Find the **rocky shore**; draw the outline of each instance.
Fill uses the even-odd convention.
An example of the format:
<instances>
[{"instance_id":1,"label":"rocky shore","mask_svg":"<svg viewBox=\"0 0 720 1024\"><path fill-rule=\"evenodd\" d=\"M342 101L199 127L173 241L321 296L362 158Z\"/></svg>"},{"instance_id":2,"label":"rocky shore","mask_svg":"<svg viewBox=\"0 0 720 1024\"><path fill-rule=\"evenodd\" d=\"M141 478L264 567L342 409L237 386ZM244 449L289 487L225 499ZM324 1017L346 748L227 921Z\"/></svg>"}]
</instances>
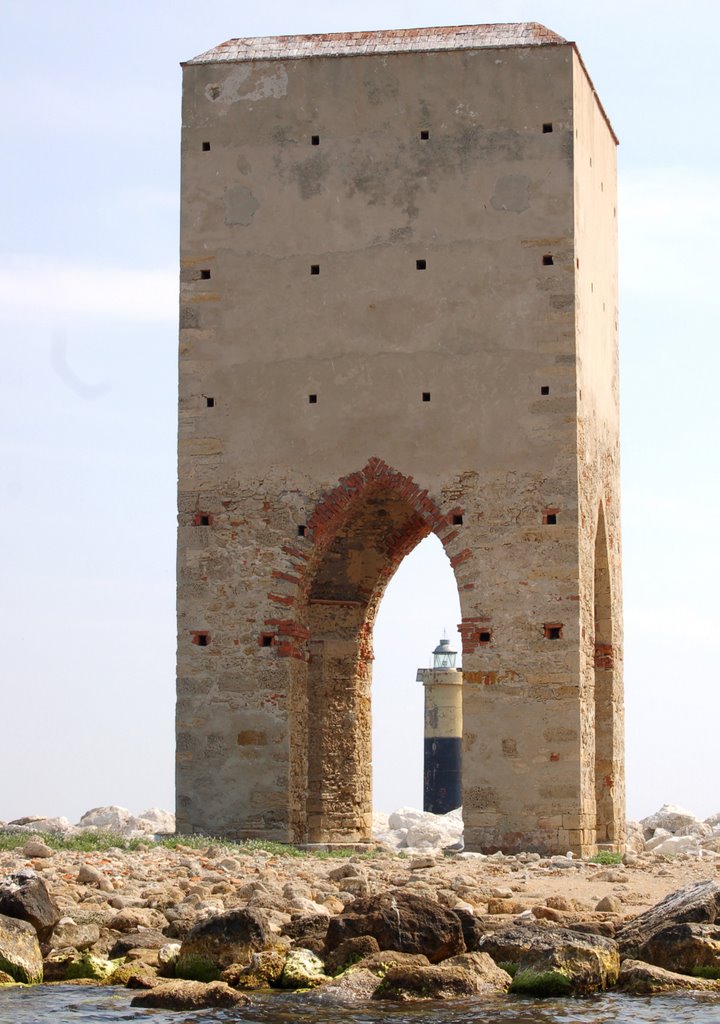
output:
<instances>
[{"instance_id":1,"label":"rocky shore","mask_svg":"<svg viewBox=\"0 0 720 1024\"><path fill-rule=\"evenodd\" d=\"M95 808L74 827L60 819L23 819L0 827L0 984L51 982L129 985L140 990L136 1004L180 1009L241 1004L258 988L305 989L307 999L326 1001L445 999L515 992L581 995L611 987L640 994L686 989L720 989L720 814L702 822L680 808L668 806L632 828L623 859L605 855L598 864L561 856L479 854L462 851L460 815L437 817L406 809L376 823L382 840L369 852L345 857L298 853L260 844L235 845L178 836L158 843L157 834L170 831L171 816L157 810L135 817L120 808ZM69 848L80 837L96 833L98 849ZM108 830L117 833L117 847L107 838Z\"/></svg>"}]
</instances>

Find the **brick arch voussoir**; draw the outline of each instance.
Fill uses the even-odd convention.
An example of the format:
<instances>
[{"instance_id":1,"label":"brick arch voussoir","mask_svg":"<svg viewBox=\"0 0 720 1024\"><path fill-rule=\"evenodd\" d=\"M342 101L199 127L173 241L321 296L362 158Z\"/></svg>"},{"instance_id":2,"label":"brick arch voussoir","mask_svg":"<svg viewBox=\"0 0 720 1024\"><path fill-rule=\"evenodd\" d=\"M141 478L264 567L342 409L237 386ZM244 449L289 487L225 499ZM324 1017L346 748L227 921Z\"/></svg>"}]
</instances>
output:
<instances>
[{"instance_id":1,"label":"brick arch voussoir","mask_svg":"<svg viewBox=\"0 0 720 1024\"><path fill-rule=\"evenodd\" d=\"M452 528L453 517L463 514L463 509L457 505L444 512L432 496L409 476L403 474L378 457L371 457L363 468L341 478L335 487L321 495L307 521L307 539L310 543L309 550L286 545L282 550L290 559L289 570L275 570L272 577L282 584L268 594L269 602L278 609L278 615L268 617L265 622L278 656L307 660L306 642L310 631L303 621L311 586L321 563L334 539L360 504L377 490L389 490L400 496L414 512L411 518L392 540L387 567L374 592L369 611L368 642L376 609L389 580L402 560L421 540L432 532L436 534L445 548L453 569L471 555L469 549L457 550L458 530Z\"/></svg>"}]
</instances>

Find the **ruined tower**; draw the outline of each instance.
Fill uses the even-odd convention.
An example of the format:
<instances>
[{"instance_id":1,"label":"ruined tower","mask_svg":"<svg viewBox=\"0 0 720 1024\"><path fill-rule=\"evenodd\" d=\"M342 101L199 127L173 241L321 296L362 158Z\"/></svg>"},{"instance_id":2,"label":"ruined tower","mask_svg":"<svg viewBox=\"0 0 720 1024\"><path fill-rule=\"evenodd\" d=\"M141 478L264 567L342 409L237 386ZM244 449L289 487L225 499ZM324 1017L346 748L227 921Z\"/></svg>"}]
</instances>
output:
<instances>
[{"instance_id":1,"label":"ruined tower","mask_svg":"<svg viewBox=\"0 0 720 1024\"><path fill-rule=\"evenodd\" d=\"M589 853L597 843L619 845L624 827L616 265L616 140L575 45L536 23L231 40L184 64L182 169L178 604L177 815L179 831L304 842L356 842L370 838L370 709L373 621L385 587L404 556L431 531L441 540L454 572L463 613L463 808L467 849Z\"/></svg>"}]
</instances>

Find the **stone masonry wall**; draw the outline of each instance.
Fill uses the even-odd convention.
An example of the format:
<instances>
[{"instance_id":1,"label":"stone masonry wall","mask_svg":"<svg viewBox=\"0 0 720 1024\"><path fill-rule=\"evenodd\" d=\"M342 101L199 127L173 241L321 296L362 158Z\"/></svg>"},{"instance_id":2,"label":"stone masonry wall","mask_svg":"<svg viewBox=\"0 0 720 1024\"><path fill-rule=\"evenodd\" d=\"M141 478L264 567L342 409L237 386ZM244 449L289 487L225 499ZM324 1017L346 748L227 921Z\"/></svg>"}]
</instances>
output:
<instances>
[{"instance_id":1,"label":"stone masonry wall","mask_svg":"<svg viewBox=\"0 0 720 1024\"><path fill-rule=\"evenodd\" d=\"M581 175L577 154L593 154L613 168L603 180L606 202L614 202L614 143L572 46L562 45L186 65L184 86L181 270L178 606L177 808L179 829L307 842L351 842L370 838L370 741L372 626L385 587L401 560L430 531L440 537L455 575L462 609L465 830L468 849L590 850L596 841L617 842L622 826L622 765L621 722L615 333L593 327L595 286L576 262L601 224L590 261L610 268L602 282L604 301L615 307L614 226ZM594 568L599 503L603 505L610 551L607 572ZM596 788L597 766L613 782ZM603 739L595 750L593 731L602 719Z\"/></svg>"}]
</instances>

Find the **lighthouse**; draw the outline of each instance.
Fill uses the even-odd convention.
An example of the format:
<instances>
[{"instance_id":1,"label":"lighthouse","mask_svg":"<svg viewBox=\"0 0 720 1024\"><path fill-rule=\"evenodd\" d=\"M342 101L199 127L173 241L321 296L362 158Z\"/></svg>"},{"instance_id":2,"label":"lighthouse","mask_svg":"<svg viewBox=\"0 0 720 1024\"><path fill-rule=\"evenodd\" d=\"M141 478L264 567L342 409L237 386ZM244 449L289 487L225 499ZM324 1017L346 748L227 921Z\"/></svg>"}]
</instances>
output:
<instances>
[{"instance_id":1,"label":"lighthouse","mask_svg":"<svg viewBox=\"0 0 720 1024\"><path fill-rule=\"evenodd\" d=\"M443 637L432 653L432 668L418 670L416 680L424 684L424 764L423 809L435 813L446 813L462 805L462 669L456 667L457 651L452 648L448 639Z\"/></svg>"}]
</instances>

